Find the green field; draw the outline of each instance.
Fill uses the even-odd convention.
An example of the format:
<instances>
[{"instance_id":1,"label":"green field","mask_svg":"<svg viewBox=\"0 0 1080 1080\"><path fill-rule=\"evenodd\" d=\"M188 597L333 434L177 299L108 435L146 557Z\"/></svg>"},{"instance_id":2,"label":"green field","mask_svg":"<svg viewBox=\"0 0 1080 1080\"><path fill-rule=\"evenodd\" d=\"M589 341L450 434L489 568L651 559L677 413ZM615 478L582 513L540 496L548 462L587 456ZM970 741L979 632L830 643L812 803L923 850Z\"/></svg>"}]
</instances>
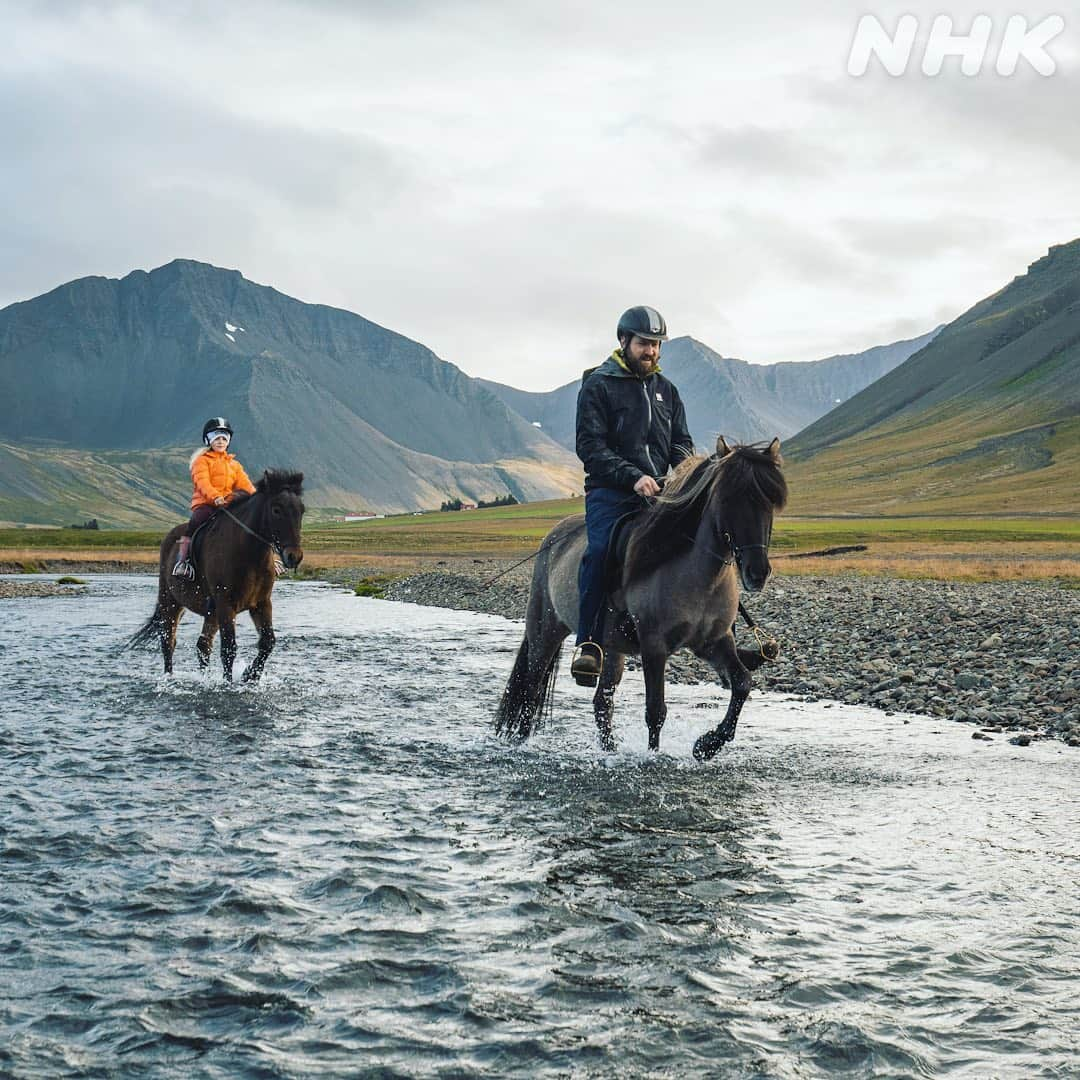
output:
<instances>
[{"instance_id":1,"label":"green field","mask_svg":"<svg viewBox=\"0 0 1080 1080\"><path fill-rule=\"evenodd\" d=\"M1080 517L1019 517L827 518L783 516L777 519L772 546L779 573L854 571L950 577L1080 577ZM303 531L308 568L372 564L385 560L424 561L448 558L521 558L534 551L552 526L566 516L583 510L580 498L474 511L397 516L357 523L314 523ZM43 562L127 560L156 561L161 530L19 529L0 529L0 561L27 566ZM829 559L784 560L787 555L865 544L868 551Z\"/></svg>"},{"instance_id":2,"label":"green field","mask_svg":"<svg viewBox=\"0 0 1080 1080\"><path fill-rule=\"evenodd\" d=\"M94 552L123 554L128 552L151 549L156 551L165 533L164 529L128 530L88 530L61 528L40 529L31 528L0 528L0 552L29 549L60 553L73 550L85 550Z\"/></svg>"}]
</instances>

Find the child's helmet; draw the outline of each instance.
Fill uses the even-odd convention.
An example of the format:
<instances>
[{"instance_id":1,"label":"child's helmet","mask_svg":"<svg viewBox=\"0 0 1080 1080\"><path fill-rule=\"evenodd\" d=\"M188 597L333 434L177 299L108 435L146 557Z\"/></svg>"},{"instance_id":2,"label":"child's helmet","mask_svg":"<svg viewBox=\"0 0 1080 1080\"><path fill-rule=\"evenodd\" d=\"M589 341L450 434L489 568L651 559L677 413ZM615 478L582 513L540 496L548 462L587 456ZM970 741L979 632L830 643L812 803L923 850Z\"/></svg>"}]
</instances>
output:
<instances>
[{"instance_id":1,"label":"child's helmet","mask_svg":"<svg viewBox=\"0 0 1080 1080\"><path fill-rule=\"evenodd\" d=\"M227 432L231 439L233 431L229 422L225 417L212 417L203 425L203 440L206 445L210 445L211 441L210 434L216 431L222 431Z\"/></svg>"}]
</instances>

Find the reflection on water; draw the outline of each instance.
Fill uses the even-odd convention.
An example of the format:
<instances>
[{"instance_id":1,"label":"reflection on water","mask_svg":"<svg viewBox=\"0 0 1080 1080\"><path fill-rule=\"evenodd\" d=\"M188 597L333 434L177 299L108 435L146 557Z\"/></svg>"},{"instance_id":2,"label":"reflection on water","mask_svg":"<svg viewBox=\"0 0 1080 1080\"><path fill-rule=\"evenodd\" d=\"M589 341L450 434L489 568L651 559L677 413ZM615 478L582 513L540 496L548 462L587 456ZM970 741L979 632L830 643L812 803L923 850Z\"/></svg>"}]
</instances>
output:
<instances>
[{"instance_id":1,"label":"reflection on water","mask_svg":"<svg viewBox=\"0 0 1080 1080\"><path fill-rule=\"evenodd\" d=\"M195 620L182 625L177 677L159 677L157 654L118 654L117 645L153 607L151 579L100 578L83 599L5 601L1 607L0 862L0 1072L22 1076L137 1075L349 1075L368 1069L408 1075L718 1074L738 1076L1071 1076L1077 1017L1077 755L1058 744L975 743L965 726L755 695L745 708L737 740L709 765L694 764L689 749L725 697L720 689L673 687L663 755L647 754L639 676L628 675L616 716L622 750L603 756L593 744L588 692L561 681L551 723L526 749L510 750L492 740L488 723L502 683L488 672L493 653L509 671L520 628L495 618L359 599L317 584L284 584L275 596L280 645L260 687L227 687L194 668Z\"/></svg>"}]
</instances>

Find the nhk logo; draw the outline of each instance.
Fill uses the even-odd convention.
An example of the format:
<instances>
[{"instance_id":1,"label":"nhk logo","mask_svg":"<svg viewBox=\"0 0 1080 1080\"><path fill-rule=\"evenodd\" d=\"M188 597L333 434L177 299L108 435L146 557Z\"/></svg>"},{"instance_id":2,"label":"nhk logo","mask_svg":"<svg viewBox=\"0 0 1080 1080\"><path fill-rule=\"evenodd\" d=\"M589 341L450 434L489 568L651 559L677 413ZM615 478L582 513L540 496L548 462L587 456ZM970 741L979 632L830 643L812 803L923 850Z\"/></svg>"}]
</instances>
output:
<instances>
[{"instance_id":1,"label":"nhk logo","mask_svg":"<svg viewBox=\"0 0 1080 1080\"><path fill-rule=\"evenodd\" d=\"M867 14L860 19L852 42L847 68L849 74L857 77L865 75L875 55L888 75L898 77L906 73L912 61L920 28L920 19L912 14L901 15L891 35L875 15ZM991 40L996 37L993 17L983 14L975 17L966 33L955 32L953 18L941 13L933 19L922 54L921 69L924 76L938 76L948 57L959 57L962 75L972 77L982 73L988 54L992 55ZM1051 15L1032 26L1023 15L1016 14L1009 18L995 43L996 57L993 68L999 76L1011 76L1016 72L1022 59L1041 76L1047 77L1056 73L1057 66L1047 47L1065 30L1065 19L1060 15Z\"/></svg>"}]
</instances>

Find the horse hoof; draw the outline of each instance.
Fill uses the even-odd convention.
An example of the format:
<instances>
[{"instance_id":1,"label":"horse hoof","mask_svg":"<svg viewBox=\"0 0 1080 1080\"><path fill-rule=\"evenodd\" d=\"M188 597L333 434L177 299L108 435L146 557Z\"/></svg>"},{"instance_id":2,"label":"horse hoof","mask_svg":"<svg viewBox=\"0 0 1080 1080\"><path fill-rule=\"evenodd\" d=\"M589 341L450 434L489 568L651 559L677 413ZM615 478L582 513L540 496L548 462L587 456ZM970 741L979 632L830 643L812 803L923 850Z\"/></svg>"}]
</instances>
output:
<instances>
[{"instance_id":1,"label":"horse hoof","mask_svg":"<svg viewBox=\"0 0 1080 1080\"><path fill-rule=\"evenodd\" d=\"M771 661L777 659L779 652L779 646L777 642L773 641L768 641L761 646L761 651L764 658Z\"/></svg>"},{"instance_id":2,"label":"horse hoof","mask_svg":"<svg viewBox=\"0 0 1080 1080\"><path fill-rule=\"evenodd\" d=\"M693 748L693 757L700 762L711 760L722 747L726 741L714 732L708 732L697 739Z\"/></svg>"},{"instance_id":3,"label":"horse hoof","mask_svg":"<svg viewBox=\"0 0 1080 1080\"><path fill-rule=\"evenodd\" d=\"M496 727L496 736L503 742L509 746L514 747L522 745L527 741L531 733L531 728L524 728L516 726Z\"/></svg>"}]
</instances>

